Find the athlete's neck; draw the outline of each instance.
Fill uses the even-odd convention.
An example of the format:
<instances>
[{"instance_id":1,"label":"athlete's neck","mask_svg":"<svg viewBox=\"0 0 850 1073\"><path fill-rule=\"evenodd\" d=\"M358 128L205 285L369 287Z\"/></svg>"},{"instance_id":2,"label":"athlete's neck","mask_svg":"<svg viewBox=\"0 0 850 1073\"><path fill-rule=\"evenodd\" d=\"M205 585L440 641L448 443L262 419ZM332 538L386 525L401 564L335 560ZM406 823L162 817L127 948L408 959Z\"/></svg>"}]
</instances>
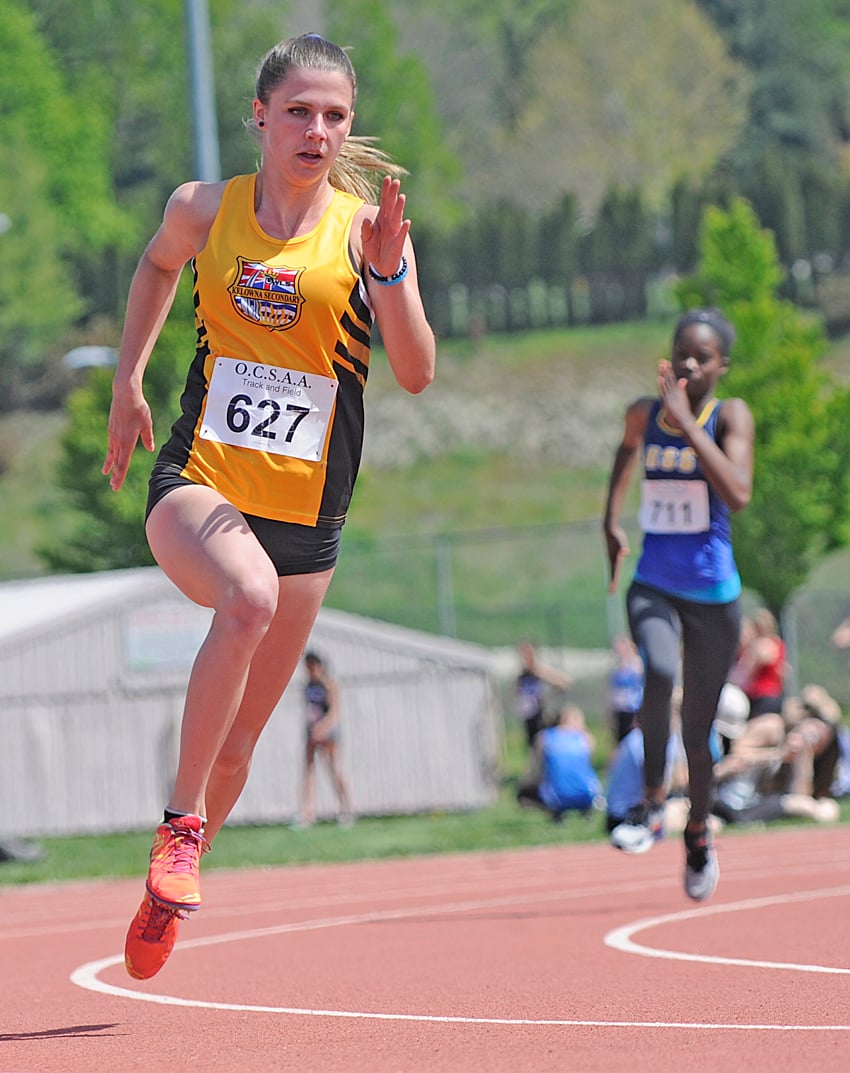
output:
<instances>
[{"instance_id":1,"label":"athlete's neck","mask_svg":"<svg viewBox=\"0 0 850 1073\"><path fill-rule=\"evenodd\" d=\"M256 176L254 198L254 212L259 226L271 237L286 240L308 233L317 225L329 207L334 195L334 189L326 180L314 187L308 187L301 190L294 190L290 187L280 188L261 171Z\"/></svg>"}]
</instances>

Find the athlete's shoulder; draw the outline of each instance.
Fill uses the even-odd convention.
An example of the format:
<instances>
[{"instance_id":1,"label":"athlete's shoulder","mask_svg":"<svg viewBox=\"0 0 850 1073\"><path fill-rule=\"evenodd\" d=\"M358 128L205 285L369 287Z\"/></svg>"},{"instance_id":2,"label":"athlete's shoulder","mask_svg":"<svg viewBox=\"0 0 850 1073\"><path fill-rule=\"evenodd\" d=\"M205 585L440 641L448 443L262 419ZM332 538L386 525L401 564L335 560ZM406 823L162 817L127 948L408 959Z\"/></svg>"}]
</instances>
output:
<instances>
[{"instance_id":1,"label":"athlete's shoulder","mask_svg":"<svg viewBox=\"0 0 850 1073\"><path fill-rule=\"evenodd\" d=\"M196 221L204 219L213 219L218 210L225 190L231 180L213 182L191 181L181 184L171 194L166 205L166 219L170 216L186 221Z\"/></svg>"},{"instance_id":2,"label":"athlete's shoulder","mask_svg":"<svg viewBox=\"0 0 850 1073\"><path fill-rule=\"evenodd\" d=\"M634 427L638 426L645 427L648 422L653 410L657 408L659 404L657 397L649 396L642 396L635 399L627 405L625 418L627 426Z\"/></svg>"},{"instance_id":3,"label":"athlete's shoulder","mask_svg":"<svg viewBox=\"0 0 850 1073\"><path fill-rule=\"evenodd\" d=\"M186 261L202 250L206 243L210 230L219 210L227 183L226 181L212 183L197 181L190 181L179 186L172 192L166 204L159 237L179 251Z\"/></svg>"},{"instance_id":4,"label":"athlete's shoulder","mask_svg":"<svg viewBox=\"0 0 850 1073\"><path fill-rule=\"evenodd\" d=\"M719 430L731 430L743 432L751 431L754 426L754 419L751 411L746 401L738 397L731 397L720 400L717 409L717 421Z\"/></svg>"}]
</instances>

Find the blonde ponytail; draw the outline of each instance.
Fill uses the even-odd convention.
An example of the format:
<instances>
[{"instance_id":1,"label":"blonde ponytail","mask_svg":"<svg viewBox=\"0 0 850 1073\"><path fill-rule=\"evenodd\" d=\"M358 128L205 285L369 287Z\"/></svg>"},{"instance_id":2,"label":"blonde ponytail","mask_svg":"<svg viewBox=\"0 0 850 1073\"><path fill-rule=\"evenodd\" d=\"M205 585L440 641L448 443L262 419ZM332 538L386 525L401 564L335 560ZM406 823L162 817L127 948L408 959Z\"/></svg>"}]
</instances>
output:
<instances>
[{"instance_id":1,"label":"blonde ponytail","mask_svg":"<svg viewBox=\"0 0 850 1073\"><path fill-rule=\"evenodd\" d=\"M395 163L389 155L376 146L377 139L371 137L351 136L344 142L329 175L330 182L335 188L362 198L366 202L371 204L377 202L381 181L385 175L400 177L408 174L407 170Z\"/></svg>"}]
</instances>

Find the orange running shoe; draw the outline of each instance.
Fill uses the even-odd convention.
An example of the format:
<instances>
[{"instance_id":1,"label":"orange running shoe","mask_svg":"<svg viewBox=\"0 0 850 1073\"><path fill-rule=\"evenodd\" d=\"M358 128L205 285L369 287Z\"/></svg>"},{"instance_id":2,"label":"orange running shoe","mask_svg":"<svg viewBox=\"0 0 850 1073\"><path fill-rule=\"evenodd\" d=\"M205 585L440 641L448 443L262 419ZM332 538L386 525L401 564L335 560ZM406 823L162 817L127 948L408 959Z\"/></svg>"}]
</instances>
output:
<instances>
[{"instance_id":1,"label":"orange running shoe","mask_svg":"<svg viewBox=\"0 0 850 1073\"><path fill-rule=\"evenodd\" d=\"M130 976L139 979L149 979L161 969L173 949L177 934L180 919L184 919L186 914L157 902L146 893L138 910L129 927L125 942L125 966Z\"/></svg>"},{"instance_id":2,"label":"orange running shoe","mask_svg":"<svg viewBox=\"0 0 850 1073\"><path fill-rule=\"evenodd\" d=\"M163 905L178 909L195 910L200 906L199 869L201 854L210 848L203 836L203 821L198 815L186 815L161 824L157 829L151 854L147 885L148 893Z\"/></svg>"}]
</instances>

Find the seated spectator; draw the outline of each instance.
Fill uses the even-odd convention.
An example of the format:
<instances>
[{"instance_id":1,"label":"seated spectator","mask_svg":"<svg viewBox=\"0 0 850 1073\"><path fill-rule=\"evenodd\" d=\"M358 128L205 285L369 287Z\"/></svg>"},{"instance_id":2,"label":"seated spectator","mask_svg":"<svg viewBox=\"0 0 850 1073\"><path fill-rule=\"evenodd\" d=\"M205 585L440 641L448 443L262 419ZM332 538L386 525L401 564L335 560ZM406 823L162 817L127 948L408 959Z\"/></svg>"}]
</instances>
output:
<instances>
[{"instance_id":1,"label":"seated spectator","mask_svg":"<svg viewBox=\"0 0 850 1073\"><path fill-rule=\"evenodd\" d=\"M644 678L643 664L637 648L632 639L625 635L620 635L614 639L612 647L614 663L609 676L608 685L609 692L608 703L613 737L615 744L621 741L635 725L643 694Z\"/></svg>"},{"instance_id":2,"label":"seated spectator","mask_svg":"<svg viewBox=\"0 0 850 1073\"><path fill-rule=\"evenodd\" d=\"M767 608L760 608L751 616L752 634L744 642L737 664L736 673L741 678L738 682L750 701L749 717L753 718L768 712L781 712L784 698L786 671L786 646L779 634L776 619Z\"/></svg>"},{"instance_id":3,"label":"seated spectator","mask_svg":"<svg viewBox=\"0 0 850 1073\"><path fill-rule=\"evenodd\" d=\"M594 738L586 726L584 714L576 705L568 704L562 708L557 725L543 729L537 734L534 745L534 761L528 775L521 781L517 791L519 804L539 807L550 814L555 821L560 820L567 811L574 810L586 813L601 801L602 786L592 763L592 757L595 744Z\"/></svg>"},{"instance_id":4,"label":"seated spectator","mask_svg":"<svg viewBox=\"0 0 850 1073\"><path fill-rule=\"evenodd\" d=\"M622 821L632 807L644 798L644 754L643 735L638 725L627 734L614 751L609 766L606 793L606 827L609 833ZM681 688L675 688L672 699L670 733L667 745L664 782L666 795L661 835L682 832L687 822L689 810L687 761L681 735L680 707L681 703ZM713 732L710 743L712 756L716 762L722 756L719 736ZM745 722L748 704L742 713L738 702L738 717ZM709 825L713 827L717 821L709 816Z\"/></svg>"},{"instance_id":5,"label":"seated spectator","mask_svg":"<svg viewBox=\"0 0 850 1073\"><path fill-rule=\"evenodd\" d=\"M644 796L644 750L643 735L639 726L634 726L622 739L613 751L608 770L606 796L606 828L609 833L628 816L630 810L640 803Z\"/></svg>"},{"instance_id":6,"label":"seated spectator","mask_svg":"<svg viewBox=\"0 0 850 1073\"><path fill-rule=\"evenodd\" d=\"M712 812L726 823L766 822L790 816L806 817L821 822L834 822L839 816L838 804L828 796L837 757L837 723L841 716L837 704L820 686L806 686L799 698L788 698L781 713L766 713L749 720L742 734L733 741L729 753L715 766L716 792Z\"/></svg>"},{"instance_id":7,"label":"seated spectator","mask_svg":"<svg viewBox=\"0 0 850 1073\"><path fill-rule=\"evenodd\" d=\"M622 740L612 753L608 769L606 793L606 828L609 833L626 818L632 808L644 799L644 744L642 730L636 725ZM681 691L677 689L674 693L671 723L671 733L668 739L664 780L667 794L662 835L668 828L668 814L680 812L679 802L687 803L687 767L681 737L678 713Z\"/></svg>"},{"instance_id":8,"label":"seated spectator","mask_svg":"<svg viewBox=\"0 0 850 1073\"><path fill-rule=\"evenodd\" d=\"M545 727L547 704L551 693L556 692L562 693L571 687L573 681L565 673L541 661L533 644L528 639L520 642L517 648L521 666L515 684L517 715L524 725L527 745L533 751L536 736Z\"/></svg>"},{"instance_id":9,"label":"seated spectator","mask_svg":"<svg viewBox=\"0 0 850 1073\"><path fill-rule=\"evenodd\" d=\"M802 690L799 698L790 698L783 710L786 732L784 760L790 767L789 792L821 798L829 795L839 756L838 731L841 724L841 711L839 705L822 686L808 685Z\"/></svg>"},{"instance_id":10,"label":"seated spectator","mask_svg":"<svg viewBox=\"0 0 850 1073\"><path fill-rule=\"evenodd\" d=\"M750 706L748 698L741 688L729 680L723 687L717 706L714 723L714 730L719 741L719 747L723 755L727 755L731 749L733 742L741 736L746 728Z\"/></svg>"}]
</instances>

